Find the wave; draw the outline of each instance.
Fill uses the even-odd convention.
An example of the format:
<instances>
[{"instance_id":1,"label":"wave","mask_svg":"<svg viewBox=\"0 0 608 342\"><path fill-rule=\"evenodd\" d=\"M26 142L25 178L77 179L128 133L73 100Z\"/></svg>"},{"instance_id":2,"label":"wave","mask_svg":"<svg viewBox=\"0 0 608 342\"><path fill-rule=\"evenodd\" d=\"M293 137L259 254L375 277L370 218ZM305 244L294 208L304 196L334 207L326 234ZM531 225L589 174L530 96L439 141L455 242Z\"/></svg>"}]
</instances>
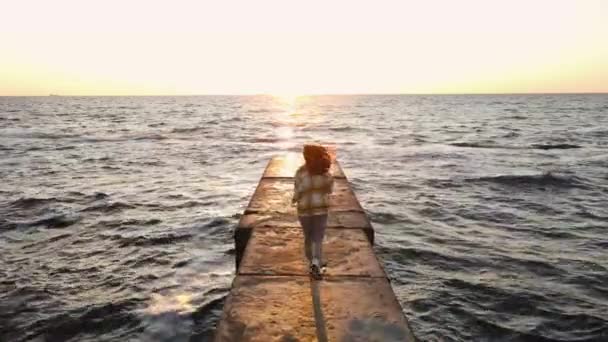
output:
<instances>
[{"instance_id":1,"label":"wave","mask_svg":"<svg viewBox=\"0 0 608 342\"><path fill-rule=\"evenodd\" d=\"M256 138L251 142L258 143L276 143L281 141L281 139L277 138Z\"/></svg>"},{"instance_id":2,"label":"wave","mask_svg":"<svg viewBox=\"0 0 608 342\"><path fill-rule=\"evenodd\" d=\"M93 157L84 159L83 162L104 162L111 161L111 158L106 156L105 157L101 157L97 158Z\"/></svg>"},{"instance_id":3,"label":"wave","mask_svg":"<svg viewBox=\"0 0 608 342\"><path fill-rule=\"evenodd\" d=\"M255 109L248 109L247 112L252 113L267 113L272 111L266 108L262 108L258 109L254 108Z\"/></svg>"},{"instance_id":4,"label":"wave","mask_svg":"<svg viewBox=\"0 0 608 342\"><path fill-rule=\"evenodd\" d=\"M202 202L195 200L190 200L171 206L166 206L167 209L181 209L192 208L206 205L216 203L214 202Z\"/></svg>"},{"instance_id":5,"label":"wave","mask_svg":"<svg viewBox=\"0 0 608 342\"><path fill-rule=\"evenodd\" d=\"M184 234L180 235L176 234L165 234L167 235L155 236L145 236L127 237L116 235L111 237L112 240L117 240L120 247L131 246L149 246L171 244L175 242L190 240L194 236L191 234Z\"/></svg>"},{"instance_id":6,"label":"wave","mask_svg":"<svg viewBox=\"0 0 608 342\"><path fill-rule=\"evenodd\" d=\"M25 152L29 152L42 151L43 149L43 148L38 146L34 146L32 147L31 147L25 150Z\"/></svg>"},{"instance_id":7,"label":"wave","mask_svg":"<svg viewBox=\"0 0 608 342\"><path fill-rule=\"evenodd\" d=\"M592 137L603 138L604 138L608 137L608 130L607 130L599 129L601 130L596 130L584 133Z\"/></svg>"},{"instance_id":8,"label":"wave","mask_svg":"<svg viewBox=\"0 0 608 342\"><path fill-rule=\"evenodd\" d=\"M0 136L10 138L36 139L45 140L51 140L68 139L77 138L80 136L76 134L62 134L58 133L36 132L10 132L8 133L0 134Z\"/></svg>"},{"instance_id":9,"label":"wave","mask_svg":"<svg viewBox=\"0 0 608 342\"><path fill-rule=\"evenodd\" d=\"M588 188L586 180L576 176L557 175L551 172L547 172L542 174L530 175L501 175L459 179L428 179L424 182L430 187L443 189L452 188L461 188L468 184L483 183L493 183L506 186L517 187L525 187L531 189L543 189L549 187L559 189L579 188L584 189Z\"/></svg>"},{"instance_id":10,"label":"wave","mask_svg":"<svg viewBox=\"0 0 608 342\"><path fill-rule=\"evenodd\" d=\"M223 123L227 123L242 122L246 120L243 117L235 116L234 117L226 118L222 120ZM214 125L218 124L218 122L217 120L214 120L206 122L207 125Z\"/></svg>"},{"instance_id":11,"label":"wave","mask_svg":"<svg viewBox=\"0 0 608 342\"><path fill-rule=\"evenodd\" d=\"M125 136L109 136L101 137L97 136L87 137L80 137L79 141L84 142L92 143L105 142L124 142L133 141L156 140L161 140L170 139L166 136L159 134L152 133L150 134L146 134L134 136L127 135Z\"/></svg>"},{"instance_id":12,"label":"wave","mask_svg":"<svg viewBox=\"0 0 608 342\"><path fill-rule=\"evenodd\" d=\"M45 241L48 242L55 242L72 236L72 234L70 233L64 233L66 234L61 234L54 236Z\"/></svg>"},{"instance_id":13,"label":"wave","mask_svg":"<svg viewBox=\"0 0 608 342\"><path fill-rule=\"evenodd\" d=\"M489 143L462 142L457 142L448 144L448 145L457 147L476 148L501 149L539 149L543 150L562 149L576 149L583 147L579 145L562 143L563 144L534 144L527 146L512 146Z\"/></svg>"},{"instance_id":14,"label":"wave","mask_svg":"<svg viewBox=\"0 0 608 342\"><path fill-rule=\"evenodd\" d=\"M109 197L109 195L103 192L96 192L90 197L95 200L103 199Z\"/></svg>"},{"instance_id":15,"label":"wave","mask_svg":"<svg viewBox=\"0 0 608 342\"><path fill-rule=\"evenodd\" d=\"M453 270L455 266L464 269L476 269L480 267L487 267L491 264L480 256L472 254L468 255L452 253L446 253L434 248L421 248L413 247L391 248L378 246L379 254L385 258L403 265L428 265L439 270Z\"/></svg>"},{"instance_id":16,"label":"wave","mask_svg":"<svg viewBox=\"0 0 608 342\"><path fill-rule=\"evenodd\" d=\"M452 143L448 144L448 145L456 147L477 148L497 148L495 149L502 148L509 148L509 147L493 144L476 143L462 142L455 142L457 143Z\"/></svg>"},{"instance_id":17,"label":"wave","mask_svg":"<svg viewBox=\"0 0 608 342\"><path fill-rule=\"evenodd\" d=\"M385 146L391 146L395 144L397 142L393 139L392 139L388 138L390 139L378 139L374 142L378 145Z\"/></svg>"},{"instance_id":18,"label":"wave","mask_svg":"<svg viewBox=\"0 0 608 342\"><path fill-rule=\"evenodd\" d=\"M531 259L513 256L505 254L500 254L489 258L490 260L494 260L496 266L513 272L527 272L535 276L544 277L542 276L551 277L563 277L567 272L559 267L555 264L541 259Z\"/></svg>"},{"instance_id":19,"label":"wave","mask_svg":"<svg viewBox=\"0 0 608 342\"><path fill-rule=\"evenodd\" d=\"M505 134L504 133L503 138L515 138L520 136L520 134L516 132L509 132Z\"/></svg>"},{"instance_id":20,"label":"wave","mask_svg":"<svg viewBox=\"0 0 608 342\"><path fill-rule=\"evenodd\" d=\"M151 226L156 225L163 222L159 219L152 218L147 220L137 219L129 219L125 220L121 219L103 220L99 221L96 223L98 226L110 228L131 227L138 227Z\"/></svg>"},{"instance_id":21,"label":"wave","mask_svg":"<svg viewBox=\"0 0 608 342\"><path fill-rule=\"evenodd\" d=\"M564 143L565 144L536 144L532 145L532 148L537 149L547 150L556 149L576 149L581 148L581 146L572 144L568 144Z\"/></svg>"},{"instance_id":22,"label":"wave","mask_svg":"<svg viewBox=\"0 0 608 342\"><path fill-rule=\"evenodd\" d=\"M15 209L30 209L57 201L57 199L53 197L49 198L44 198L24 197L26 198L21 198L12 202L10 206Z\"/></svg>"},{"instance_id":23,"label":"wave","mask_svg":"<svg viewBox=\"0 0 608 342\"><path fill-rule=\"evenodd\" d=\"M0 231L6 231L16 229L18 226L18 224L9 221L4 219L0 218Z\"/></svg>"},{"instance_id":24,"label":"wave","mask_svg":"<svg viewBox=\"0 0 608 342\"><path fill-rule=\"evenodd\" d=\"M528 119L527 117L520 115L512 115L514 116L504 117L507 119L520 120L524 120Z\"/></svg>"},{"instance_id":25,"label":"wave","mask_svg":"<svg viewBox=\"0 0 608 342\"><path fill-rule=\"evenodd\" d=\"M589 219L601 221L608 222L608 216L603 216L598 213L595 213L588 209L583 209L576 212L576 216L577 215L586 219Z\"/></svg>"},{"instance_id":26,"label":"wave","mask_svg":"<svg viewBox=\"0 0 608 342\"><path fill-rule=\"evenodd\" d=\"M330 128L331 131L338 132L349 132L354 130L354 128L350 126L340 126L338 127L334 127Z\"/></svg>"},{"instance_id":27,"label":"wave","mask_svg":"<svg viewBox=\"0 0 608 342\"><path fill-rule=\"evenodd\" d=\"M215 217L209 222L203 225L204 228L216 228L227 225L231 223L227 218L223 217Z\"/></svg>"},{"instance_id":28,"label":"wave","mask_svg":"<svg viewBox=\"0 0 608 342\"><path fill-rule=\"evenodd\" d=\"M207 131L207 129L206 127L202 127L196 126L198 127L182 128L175 128L171 130L171 133L192 133L200 131Z\"/></svg>"},{"instance_id":29,"label":"wave","mask_svg":"<svg viewBox=\"0 0 608 342\"><path fill-rule=\"evenodd\" d=\"M8 206L12 211L23 210L30 210L56 203L89 203L94 202L108 198L108 194L101 192L96 192L89 195L76 191L69 191L61 197L50 197L46 198L40 197L22 197L9 203ZM110 206L120 207L122 204L111 203ZM103 206L105 204L96 204L99 206Z\"/></svg>"},{"instance_id":30,"label":"wave","mask_svg":"<svg viewBox=\"0 0 608 342\"><path fill-rule=\"evenodd\" d=\"M77 148L76 146L68 145L66 146L59 146L54 149L57 151L73 150Z\"/></svg>"},{"instance_id":31,"label":"wave","mask_svg":"<svg viewBox=\"0 0 608 342\"><path fill-rule=\"evenodd\" d=\"M66 139L70 139L77 142L86 143L115 142L141 141L150 140L162 140L171 139L168 136L157 133L146 133L139 135L124 135L120 136L112 135L107 136L101 135L73 134L43 133L45 132L9 132L7 133L0 133L0 137L14 138L31 139L53 140ZM170 133L192 133L200 131L205 133L208 129L205 127L196 126L198 127L186 128L175 128L170 131Z\"/></svg>"},{"instance_id":32,"label":"wave","mask_svg":"<svg viewBox=\"0 0 608 342\"><path fill-rule=\"evenodd\" d=\"M404 223L405 222L410 223L414 223L408 218L401 215L395 213L385 212L373 212L368 212L370 220L375 223L384 224Z\"/></svg>"},{"instance_id":33,"label":"wave","mask_svg":"<svg viewBox=\"0 0 608 342\"><path fill-rule=\"evenodd\" d=\"M544 187L569 188L586 188L584 182L581 178L574 176L566 176L556 175L550 172L547 172L539 175L505 175L471 178L465 179L465 182L487 182L510 186Z\"/></svg>"},{"instance_id":34,"label":"wave","mask_svg":"<svg viewBox=\"0 0 608 342\"><path fill-rule=\"evenodd\" d=\"M24 224L31 227L38 226L44 226L47 228L65 228L70 226L80 221L82 217L75 215L60 214L58 215L54 215L47 218L42 219Z\"/></svg>"},{"instance_id":35,"label":"wave","mask_svg":"<svg viewBox=\"0 0 608 342\"><path fill-rule=\"evenodd\" d=\"M118 330L123 327L137 327L140 323L140 319L135 312L136 308L141 305L142 299L131 298L126 300L116 301L95 305L88 305L52 316L50 318L36 319L28 327L23 330L24 336L16 341L26 341L37 340L42 336L44 340L51 341L64 341L71 340L80 335L87 334L98 334L109 331Z\"/></svg>"},{"instance_id":36,"label":"wave","mask_svg":"<svg viewBox=\"0 0 608 342\"><path fill-rule=\"evenodd\" d=\"M77 141L87 143L113 142L117 142L129 140L127 139L123 139L115 137L82 137Z\"/></svg>"},{"instance_id":37,"label":"wave","mask_svg":"<svg viewBox=\"0 0 608 342\"><path fill-rule=\"evenodd\" d=\"M69 227L78 222L82 219L80 216L72 214L54 214L49 216L31 221L19 222L15 222L3 219L0 219L0 231L11 230L22 228L33 227L44 227L50 229L57 229Z\"/></svg>"},{"instance_id":38,"label":"wave","mask_svg":"<svg viewBox=\"0 0 608 342\"><path fill-rule=\"evenodd\" d=\"M227 289L218 289L216 290L218 298L210 300L195 310L191 316L196 327L202 327L197 329L196 333L193 333L191 340L200 341L211 341L214 335L217 318L221 316L226 296L230 289L226 288ZM208 292L204 296L213 298L213 293Z\"/></svg>"},{"instance_id":39,"label":"wave","mask_svg":"<svg viewBox=\"0 0 608 342\"><path fill-rule=\"evenodd\" d=\"M126 209L132 209L136 206L121 202L108 202L106 203L100 203L81 209L82 212L95 211L99 211L107 213L107 212L111 212L118 211Z\"/></svg>"},{"instance_id":40,"label":"wave","mask_svg":"<svg viewBox=\"0 0 608 342\"><path fill-rule=\"evenodd\" d=\"M446 309L452 314L467 322L473 322L476 328L475 335L482 336L492 336L490 340L527 341L600 341L603 334L606 330L608 321L593 314L581 313L572 313L560 310L551 302L549 297L541 293L513 288L501 287L491 283L474 282L453 278L443 282L445 293L458 293L459 305L447 305ZM543 317L542 321L532 329L529 325L521 324L516 320L502 320L490 312L500 312L506 317L514 316ZM415 303L415 308L425 315L431 313L436 304L423 299Z\"/></svg>"},{"instance_id":41,"label":"wave","mask_svg":"<svg viewBox=\"0 0 608 342\"><path fill-rule=\"evenodd\" d=\"M138 141L143 140L164 140L169 138L165 136L160 134L150 134L148 135L144 135L135 137L132 139Z\"/></svg>"}]
</instances>

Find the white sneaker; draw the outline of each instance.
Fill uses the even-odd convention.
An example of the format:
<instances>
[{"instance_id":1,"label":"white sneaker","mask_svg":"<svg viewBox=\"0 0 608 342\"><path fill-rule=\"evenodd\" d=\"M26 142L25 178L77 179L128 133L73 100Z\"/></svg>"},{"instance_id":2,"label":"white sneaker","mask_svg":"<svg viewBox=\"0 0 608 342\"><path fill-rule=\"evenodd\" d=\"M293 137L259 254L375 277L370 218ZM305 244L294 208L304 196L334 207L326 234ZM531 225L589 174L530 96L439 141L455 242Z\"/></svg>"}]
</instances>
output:
<instances>
[{"instance_id":1,"label":"white sneaker","mask_svg":"<svg viewBox=\"0 0 608 342\"><path fill-rule=\"evenodd\" d=\"M311 275L313 278L318 280L322 278L321 269L318 264L318 262L313 261L313 262L310 266L310 271Z\"/></svg>"}]
</instances>

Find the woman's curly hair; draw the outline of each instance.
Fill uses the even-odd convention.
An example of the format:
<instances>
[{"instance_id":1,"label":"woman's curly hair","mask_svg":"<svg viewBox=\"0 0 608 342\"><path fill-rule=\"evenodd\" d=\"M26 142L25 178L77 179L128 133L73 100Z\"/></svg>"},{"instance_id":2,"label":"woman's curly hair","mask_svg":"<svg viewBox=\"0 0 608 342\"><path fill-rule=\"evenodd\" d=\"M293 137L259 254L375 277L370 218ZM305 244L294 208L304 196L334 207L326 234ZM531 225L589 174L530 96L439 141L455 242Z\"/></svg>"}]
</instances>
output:
<instances>
[{"instance_id":1,"label":"woman's curly hair","mask_svg":"<svg viewBox=\"0 0 608 342\"><path fill-rule=\"evenodd\" d=\"M315 144L305 144L303 149L303 153L305 161L305 166L309 173L313 175L320 175L328 172L331 166L331 157L327 148L321 145Z\"/></svg>"}]
</instances>

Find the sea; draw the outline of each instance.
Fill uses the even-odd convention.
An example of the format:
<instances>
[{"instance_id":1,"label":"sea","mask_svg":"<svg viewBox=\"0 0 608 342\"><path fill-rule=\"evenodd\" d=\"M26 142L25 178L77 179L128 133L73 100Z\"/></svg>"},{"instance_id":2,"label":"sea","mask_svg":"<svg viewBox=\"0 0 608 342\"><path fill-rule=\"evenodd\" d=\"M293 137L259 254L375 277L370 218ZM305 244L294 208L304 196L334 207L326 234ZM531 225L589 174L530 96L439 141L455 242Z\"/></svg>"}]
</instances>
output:
<instances>
[{"instance_id":1,"label":"sea","mask_svg":"<svg viewBox=\"0 0 608 342\"><path fill-rule=\"evenodd\" d=\"M608 94L535 94L531 95L431 95L247 96L91 97L0 97L0 341L210 341L235 273L233 230L272 155L299 152L306 141L332 145L376 231L376 250L414 332L421 341L608 341Z\"/></svg>"}]
</instances>

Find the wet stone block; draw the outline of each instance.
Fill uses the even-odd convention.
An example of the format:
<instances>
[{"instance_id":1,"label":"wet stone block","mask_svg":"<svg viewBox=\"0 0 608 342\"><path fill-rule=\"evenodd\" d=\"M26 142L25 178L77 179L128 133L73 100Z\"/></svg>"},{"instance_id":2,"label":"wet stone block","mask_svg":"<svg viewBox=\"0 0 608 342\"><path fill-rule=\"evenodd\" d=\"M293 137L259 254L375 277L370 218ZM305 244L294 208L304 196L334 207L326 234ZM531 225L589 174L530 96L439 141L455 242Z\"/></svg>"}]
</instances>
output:
<instances>
[{"instance_id":1,"label":"wet stone block","mask_svg":"<svg viewBox=\"0 0 608 342\"><path fill-rule=\"evenodd\" d=\"M289 155L273 157L264 171L263 178L284 178L293 177L300 166L304 164L304 160L301 154L287 154ZM345 175L341 167L337 161L334 161L330 170L335 178L345 178Z\"/></svg>"},{"instance_id":2,"label":"wet stone block","mask_svg":"<svg viewBox=\"0 0 608 342\"><path fill-rule=\"evenodd\" d=\"M292 206L291 201L293 194L293 181L286 179L262 179L259 184L244 214L259 213L281 213L296 214L296 208ZM334 190L330 197L330 211L357 211L364 212L349 184L346 179L336 179L334 185Z\"/></svg>"},{"instance_id":3,"label":"wet stone block","mask_svg":"<svg viewBox=\"0 0 608 342\"><path fill-rule=\"evenodd\" d=\"M225 305L221 320L216 331L215 342L221 342L258 341L262 342L273 341L316 341L316 331L310 287L309 277L271 277L237 276Z\"/></svg>"},{"instance_id":4,"label":"wet stone block","mask_svg":"<svg viewBox=\"0 0 608 342\"><path fill-rule=\"evenodd\" d=\"M238 273L242 275L246 274L255 275L298 275L305 276L309 275L308 262L305 253L303 232L302 228L255 228L244 254ZM386 276L373 251L372 247L363 231L359 229L327 229L323 247L323 255L327 265L325 275L329 277L336 276L384 277Z\"/></svg>"},{"instance_id":5,"label":"wet stone block","mask_svg":"<svg viewBox=\"0 0 608 342\"><path fill-rule=\"evenodd\" d=\"M250 239L252 228L301 228L296 214L276 213L269 213L265 214L262 213L258 214L250 214L242 215L234 234L236 254L236 265L238 270L246 245ZM330 212L328 216L328 228L353 229L362 229L364 232L369 242L373 245L374 241L374 230L364 212Z\"/></svg>"},{"instance_id":6,"label":"wet stone block","mask_svg":"<svg viewBox=\"0 0 608 342\"><path fill-rule=\"evenodd\" d=\"M277 213L254 213L241 216L237 229L244 229L260 227L300 227L297 214ZM365 213L356 211L348 212L333 211L328 214L328 228L351 228L372 229L372 227Z\"/></svg>"},{"instance_id":7,"label":"wet stone block","mask_svg":"<svg viewBox=\"0 0 608 342\"><path fill-rule=\"evenodd\" d=\"M296 208L290 203L293 196L293 189L294 185L292 180L278 179L262 179L259 183L252 197L248 206L245 211L245 214L252 213L285 213L296 214Z\"/></svg>"},{"instance_id":8,"label":"wet stone block","mask_svg":"<svg viewBox=\"0 0 608 342\"><path fill-rule=\"evenodd\" d=\"M325 333L328 341L375 341L392 342L415 341L408 323L387 279L381 278L329 278L317 283L320 289L317 293L313 292L313 302L320 303L322 314L316 313L318 329Z\"/></svg>"},{"instance_id":9,"label":"wet stone block","mask_svg":"<svg viewBox=\"0 0 608 342\"><path fill-rule=\"evenodd\" d=\"M300 229L296 228L277 229L267 228L256 228L253 233L247 247L238 271L240 275L246 274L265 275L298 275L303 276L307 275L307 263L303 249L303 237Z\"/></svg>"}]
</instances>

